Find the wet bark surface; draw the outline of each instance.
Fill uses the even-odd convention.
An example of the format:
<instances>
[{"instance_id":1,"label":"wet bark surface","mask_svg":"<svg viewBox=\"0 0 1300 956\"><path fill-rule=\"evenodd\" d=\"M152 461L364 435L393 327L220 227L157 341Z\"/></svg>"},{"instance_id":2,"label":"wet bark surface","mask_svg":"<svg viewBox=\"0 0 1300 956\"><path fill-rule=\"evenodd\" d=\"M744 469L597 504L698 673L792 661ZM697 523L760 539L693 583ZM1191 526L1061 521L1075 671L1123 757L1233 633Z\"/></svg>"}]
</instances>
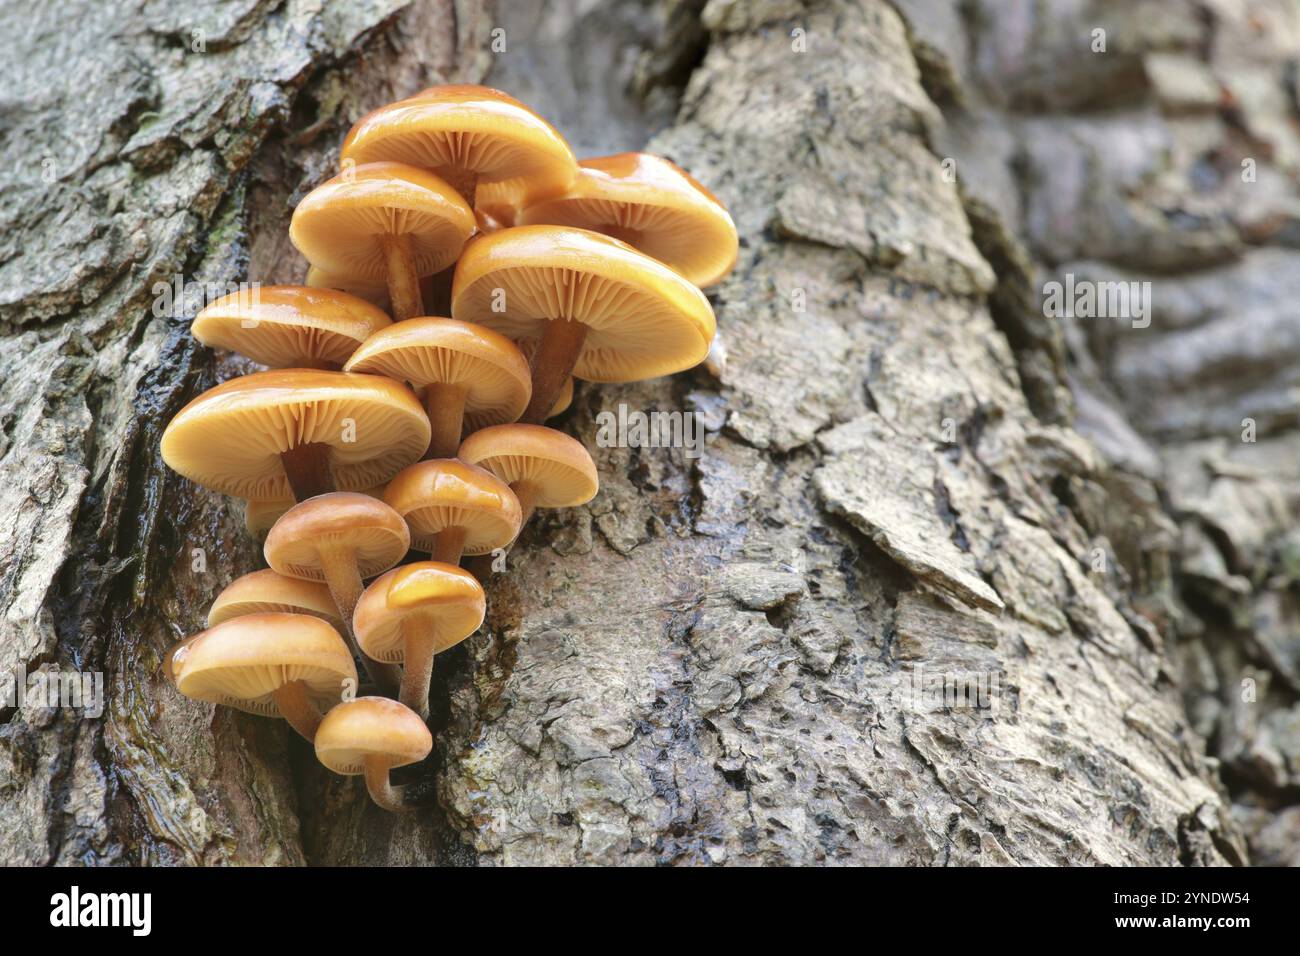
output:
<instances>
[{"instance_id":1,"label":"wet bark surface","mask_svg":"<svg viewBox=\"0 0 1300 956\"><path fill-rule=\"evenodd\" d=\"M1284 66L1300 39L1282 4L1072 2L1048 23L1035 3L850 0L633 4L245 1L219 5L87 3L54 16L14 3L0 15L5 87L0 246L0 607L2 669L103 671L105 714L22 706L0 711L0 846L6 863L598 863L1215 864L1296 860L1300 755L1294 386L1295 96ZM157 442L167 419L194 394L252 365L199 347L187 333L194 309L155 310L158 282L300 281L306 269L286 239L293 203L330 173L341 134L364 110L445 79L496 84L548 115L583 155L646 147L684 165L730 206L742 236L737 271L712 293L727 360L666 381L581 388L560 425L593 451L603 490L588 507L540 514L489 589L485 629L435 662L431 760L394 777L419 787L428 805L401 818L374 808L360 779L331 775L283 724L185 700L162 679L162 649L201 627L210 600L236 575L263 565L236 503L196 488L163 468ZM1115 274L1153 282L1151 326L1043 316L1041 283L1068 272L1097 281ZM699 458L675 449L600 447L598 415L620 408L695 413L708 436ZM927 675L987 680L990 708L933 706L916 692ZM1106 55L1089 49L1096 25L1108 27ZM1243 444L1241 418L1256 420L1258 441ZM1256 158L1256 181L1239 181L1245 157Z\"/></svg>"}]
</instances>

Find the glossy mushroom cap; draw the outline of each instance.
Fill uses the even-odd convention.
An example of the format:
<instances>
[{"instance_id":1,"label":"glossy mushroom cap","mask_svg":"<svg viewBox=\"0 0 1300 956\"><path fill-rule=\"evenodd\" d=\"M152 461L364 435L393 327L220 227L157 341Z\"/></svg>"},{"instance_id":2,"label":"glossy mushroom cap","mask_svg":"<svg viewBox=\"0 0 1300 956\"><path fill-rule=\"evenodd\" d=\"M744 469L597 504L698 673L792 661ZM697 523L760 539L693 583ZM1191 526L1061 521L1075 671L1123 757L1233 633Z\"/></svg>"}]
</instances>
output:
<instances>
[{"instance_id":1,"label":"glossy mushroom cap","mask_svg":"<svg viewBox=\"0 0 1300 956\"><path fill-rule=\"evenodd\" d=\"M715 332L715 319L708 301L696 286L666 266L619 241L590 231L560 226L521 226L483 235L469 244L457 265L453 283L452 310L455 318L484 325L514 340L539 339L550 320L571 320L587 325L589 332L572 374L591 381L626 382L672 374L696 365L704 359Z\"/></svg>"},{"instance_id":2,"label":"glossy mushroom cap","mask_svg":"<svg viewBox=\"0 0 1300 956\"><path fill-rule=\"evenodd\" d=\"M229 349L272 368L321 367L340 368L363 341L376 331L392 323L388 316L374 305L344 292L298 286L272 286L225 296L205 307L192 322L192 332L204 345Z\"/></svg>"},{"instance_id":3,"label":"glossy mushroom cap","mask_svg":"<svg viewBox=\"0 0 1300 956\"><path fill-rule=\"evenodd\" d=\"M536 113L508 95L488 87L445 84L368 113L353 126L341 147L340 160L361 163L390 160L431 170L454 184L472 176L484 184L518 180L520 191L534 201L560 193L570 185L577 168L572 151L557 130Z\"/></svg>"},{"instance_id":4,"label":"glossy mushroom cap","mask_svg":"<svg viewBox=\"0 0 1300 956\"><path fill-rule=\"evenodd\" d=\"M318 617L340 628L342 623L328 588L323 584L283 576L273 570L260 570L242 576L229 584L217 597L210 608L207 621L209 628L234 618L252 614L275 613L289 613L306 614Z\"/></svg>"},{"instance_id":5,"label":"glossy mushroom cap","mask_svg":"<svg viewBox=\"0 0 1300 956\"><path fill-rule=\"evenodd\" d=\"M313 265L308 268L305 280L305 285L312 288L330 289L340 291L361 299L387 312L389 304L388 286L386 280L370 280L338 275Z\"/></svg>"},{"instance_id":6,"label":"glossy mushroom cap","mask_svg":"<svg viewBox=\"0 0 1300 956\"><path fill-rule=\"evenodd\" d=\"M462 549L466 555L484 554L513 541L521 526L521 511L518 499L506 484L484 469L456 459L435 459L416 463L400 472L388 485L384 500L404 518L411 531L412 546L419 551L432 551L438 534L450 527L464 528L467 535Z\"/></svg>"},{"instance_id":7,"label":"glossy mushroom cap","mask_svg":"<svg viewBox=\"0 0 1300 956\"><path fill-rule=\"evenodd\" d=\"M529 206L514 219L517 225L564 225L593 230L621 240L676 270L697 286L708 286L722 279L734 266L738 252L738 236L733 220L715 196L683 170L664 158L642 153L625 153L583 160L574 183L564 195Z\"/></svg>"},{"instance_id":8,"label":"glossy mushroom cap","mask_svg":"<svg viewBox=\"0 0 1300 956\"><path fill-rule=\"evenodd\" d=\"M353 623L359 646L372 659L392 663L402 662L405 656L404 623L408 617L418 614L424 635L433 640L436 653L440 652L466 639L482 625L486 606L483 588L473 574L456 566L430 561L409 564L392 570L376 579L364 592L354 614Z\"/></svg>"},{"instance_id":9,"label":"glossy mushroom cap","mask_svg":"<svg viewBox=\"0 0 1300 956\"><path fill-rule=\"evenodd\" d=\"M355 688L357 676L351 652L338 632L321 618L301 614L269 613L237 617L212 627L178 646L171 654L171 665L178 691L193 699L215 703L266 716L281 716L273 696L277 689L295 680L304 682L308 696L325 707L339 701L348 680Z\"/></svg>"},{"instance_id":10,"label":"glossy mushroom cap","mask_svg":"<svg viewBox=\"0 0 1300 956\"><path fill-rule=\"evenodd\" d=\"M245 528L256 537L269 531L284 513L297 503L291 497L270 500L255 500L245 501ZM359 493L382 500L386 487L386 482L364 490Z\"/></svg>"},{"instance_id":11,"label":"glossy mushroom cap","mask_svg":"<svg viewBox=\"0 0 1300 956\"><path fill-rule=\"evenodd\" d=\"M351 372L378 374L407 383L419 392L433 384L465 387L465 420L469 430L516 420L527 405L531 392L531 377L527 361L513 342L490 329L448 318L419 317L392 324L360 345L345 367Z\"/></svg>"},{"instance_id":12,"label":"glossy mushroom cap","mask_svg":"<svg viewBox=\"0 0 1300 956\"><path fill-rule=\"evenodd\" d=\"M455 190L436 176L424 170L395 163L367 163L333 178L310 192L295 209L290 228L290 239L311 264L332 274L375 281L385 279L389 271L383 240L392 235L410 236L412 263L417 275L435 274L453 263L476 228L475 214Z\"/></svg>"},{"instance_id":13,"label":"glossy mushroom cap","mask_svg":"<svg viewBox=\"0 0 1300 956\"><path fill-rule=\"evenodd\" d=\"M508 424L480 430L469 436L461 445L459 456L462 460L481 466L509 485L527 482L536 488L535 507L570 507L586 503L594 497L599 487L595 465L584 446L566 434L544 426L521 424Z\"/></svg>"},{"instance_id":14,"label":"glossy mushroom cap","mask_svg":"<svg viewBox=\"0 0 1300 956\"><path fill-rule=\"evenodd\" d=\"M360 577L370 577L390 568L403 558L410 546L410 536L405 520L384 502L360 493L332 493L311 498L290 508L276 523L269 533L264 548L265 557L272 569L286 576L314 581L323 581L326 577L321 557L322 549L338 545L352 550Z\"/></svg>"},{"instance_id":15,"label":"glossy mushroom cap","mask_svg":"<svg viewBox=\"0 0 1300 956\"><path fill-rule=\"evenodd\" d=\"M362 697L336 705L327 713L316 731L314 743L317 757L324 766L341 775L356 775L364 773L367 758L378 758L390 767L398 767L422 761L432 751L432 737L423 720L410 709L396 701L380 697Z\"/></svg>"},{"instance_id":16,"label":"glossy mushroom cap","mask_svg":"<svg viewBox=\"0 0 1300 956\"><path fill-rule=\"evenodd\" d=\"M226 381L193 400L168 425L161 442L163 460L176 472L215 491L246 499L266 501L293 497L279 455L303 444L320 443L331 446L330 466L335 487L344 490L368 488L382 483L423 455L430 438L430 424L418 400L406 387L385 378L328 371L282 370L256 373Z\"/></svg>"}]
</instances>

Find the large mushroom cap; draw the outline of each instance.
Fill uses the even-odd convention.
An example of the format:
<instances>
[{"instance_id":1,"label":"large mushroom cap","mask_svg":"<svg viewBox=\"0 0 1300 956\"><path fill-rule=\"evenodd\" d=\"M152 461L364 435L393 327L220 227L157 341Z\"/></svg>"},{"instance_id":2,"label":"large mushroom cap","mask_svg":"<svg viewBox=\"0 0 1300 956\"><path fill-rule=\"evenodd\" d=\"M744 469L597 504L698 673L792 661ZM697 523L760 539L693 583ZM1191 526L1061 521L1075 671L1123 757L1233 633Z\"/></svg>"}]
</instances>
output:
<instances>
[{"instance_id":1,"label":"large mushroom cap","mask_svg":"<svg viewBox=\"0 0 1300 956\"><path fill-rule=\"evenodd\" d=\"M313 370L283 370L256 373L226 381L190 402L169 424L161 441L163 460L176 472L213 490L241 498L266 501L293 497L279 455L304 444L319 443L331 446L330 470L336 487L345 490L369 488L382 483L423 455L430 438L430 425L421 404L406 387L382 377Z\"/></svg>"},{"instance_id":2,"label":"large mushroom cap","mask_svg":"<svg viewBox=\"0 0 1300 956\"><path fill-rule=\"evenodd\" d=\"M427 171L395 163L367 163L334 177L309 193L295 209L290 226L290 240L313 265L335 275L371 280L385 279L389 270L383 240L405 234L410 238L412 265L419 276L439 272L455 261L477 224L472 210L452 187Z\"/></svg>"},{"instance_id":3,"label":"large mushroom cap","mask_svg":"<svg viewBox=\"0 0 1300 956\"><path fill-rule=\"evenodd\" d=\"M509 339L487 328L447 318L421 317L392 324L363 343L348 360L347 371L380 374L409 384L418 391L432 384L460 386L466 390L464 413L469 430L516 420L526 407L531 394L530 368L520 351Z\"/></svg>"},{"instance_id":4,"label":"large mushroom cap","mask_svg":"<svg viewBox=\"0 0 1300 956\"><path fill-rule=\"evenodd\" d=\"M192 332L204 345L229 349L273 368L304 367L341 367L356 348L376 331L392 323L383 311L359 298L336 290L293 286L271 286L224 296L204 308L192 323Z\"/></svg>"},{"instance_id":5,"label":"large mushroom cap","mask_svg":"<svg viewBox=\"0 0 1300 956\"><path fill-rule=\"evenodd\" d=\"M358 603L353 620L354 629L360 648L373 659L393 663L402 662L405 656L404 623L410 616L418 616L421 633L433 640L436 652L440 652L464 640L478 629L485 616L485 596L481 585L471 573L458 567L438 562L428 561L414 563L394 569L376 579L366 590Z\"/></svg>"},{"instance_id":6,"label":"large mushroom cap","mask_svg":"<svg viewBox=\"0 0 1300 956\"><path fill-rule=\"evenodd\" d=\"M564 225L593 230L621 240L673 268L699 287L716 283L733 268L738 252L738 236L733 220L715 196L683 170L664 158L642 153L623 153L579 161L579 174L566 194L528 206L514 221L519 225Z\"/></svg>"},{"instance_id":7,"label":"large mushroom cap","mask_svg":"<svg viewBox=\"0 0 1300 956\"><path fill-rule=\"evenodd\" d=\"M589 327L573 375L592 381L625 382L667 375L692 367L704 359L715 332L715 319L707 298L690 282L661 263L617 240L587 230L556 226L520 226L485 235L468 244L457 265L453 283L452 310L456 318L482 324L516 340L539 339L550 320L572 320Z\"/></svg>"},{"instance_id":8,"label":"large mushroom cap","mask_svg":"<svg viewBox=\"0 0 1300 956\"><path fill-rule=\"evenodd\" d=\"M367 758L379 758L392 768L422 761L432 749L432 736L419 716L399 702L382 697L362 697L337 705L327 713L316 731L314 742L317 757L324 766L339 774L354 775L364 773Z\"/></svg>"},{"instance_id":9,"label":"large mushroom cap","mask_svg":"<svg viewBox=\"0 0 1300 956\"><path fill-rule=\"evenodd\" d=\"M207 630L178 646L171 654L171 666L178 691L193 699L221 704L265 716L281 716L273 695L281 686L294 681L303 681L310 697L326 706L339 701L347 681L355 688L357 676L351 653L340 634L329 624L315 616L287 613L267 613L236 617Z\"/></svg>"},{"instance_id":10,"label":"large mushroom cap","mask_svg":"<svg viewBox=\"0 0 1300 956\"><path fill-rule=\"evenodd\" d=\"M484 469L456 459L436 459L416 463L401 472L389 483L384 500L404 518L411 530L412 547L422 551L433 551L437 535L449 527L465 528L466 534L463 550L468 555L484 554L510 543L518 533L521 522L521 511L518 499L506 484Z\"/></svg>"},{"instance_id":11,"label":"large mushroom cap","mask_svg":"<svg viewBox=\"0 0 1300 956\"><path fill-rule=\"evenodd\" d=\"M543 426L523 424L508 424L480 430L471 435L462 443L458 457L488 470L509 485L527 482L535 489L534 505L538 507L570 507L589 502L598 491L599 483L594 463L583 445L564 433Z\"/></svg>"},{"instance_id":12,"label":"large mushroom cap","mask_svg":"<svg viewBox=\"0 0 1300 956\"><path fill-rule=\"evenodd\" d=\"M298 613L319 617L337 627L343 625L327 586L318 583L284 576L272 570L260 570L243 575L232 582L219 594L210 608L207 621L209 628L231 619L251 614L272 613Z\"/></svg>"},{"instance_id":13,"label":"large mushroom cap","mask_svg":"<svg viewBox=\"0 0 1300 956\"><path fill-rule=\"evenodd\" d=\"M265 559L275 571L290 577L322 582L326 577L321 557L322 548L344 546L352 551L361 577L366 578L387 570L403 558L410 546L410 535L406 523L398 513L378 499L360 493L332 493L314 497L292 507L278 520L269 533L264 548Z\"/></svg>"},{"instance_id":14,"label":"large mushroom cap","mask_svg":"<svg viewBox=\"0 0 1300 956\"><path fill-rule=\"evenodd\" d=\"M555 128L532 110L503 92L482 86L445 84L371 112L357 122L344 140L340 158L363 164L386 159L429 169L455 184L472 177L483 183L518 181L523 192L534 200L564 191L576 173L576 162L570 147Z\"/></svg>"}]
</instances>

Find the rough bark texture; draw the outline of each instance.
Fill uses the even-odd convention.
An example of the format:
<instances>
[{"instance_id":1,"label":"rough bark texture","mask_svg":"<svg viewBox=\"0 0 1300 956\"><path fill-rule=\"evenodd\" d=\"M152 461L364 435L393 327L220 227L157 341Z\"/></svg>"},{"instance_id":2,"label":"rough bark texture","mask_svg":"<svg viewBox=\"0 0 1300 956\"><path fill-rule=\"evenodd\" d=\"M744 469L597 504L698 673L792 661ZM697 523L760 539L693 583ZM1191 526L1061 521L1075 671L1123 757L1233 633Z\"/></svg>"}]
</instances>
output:
<instances>
[{"instance_id":1,"label":"rough bark texture","mask_svg":"<svg viewBox=\"0 0 1300 956\"><path fill-rule=\"evenodd\" d=\"M1297 860L1300 835L1300 645L1295 286L1298 215L1294 86L1283 64L1300 50L1300 25L1286 3L1134 2L1000 0L671 0L662 4L325 2L103 3L4 6L0 321L9 346L0 355L0 668L103 670L109 697L103 718L27 707L0 713L0 860L9 863L600 863L1213 864ZM156 281L298 281L306 268L286 240L292 204L329 172L341 133L363 110L444 79L493 82L549 115L582 155L648 146L687 167L730 205L743 238L737 272L714 292L726 367L633 386L583 386L562 424L596 455L603 491L588 507L541 515L490 589L485 630L436 661L434 755L395 779L432 790L432 807L400 818L373 808L360 781L330 775L282 724L184 700L162 680L161 650L200 627L209 601L231 578L261 563L237 505L168 474L157 453L161 426L193 394L250 366L195 345L186 315L153 315ZM1155 282L1152 327L1043 317L1040 283L1056 273L1102 278L1118 271ZM596 414L618 407L694 410L710 428L705 454L596 447ZM1000 689L993 712L919 707L911 688L918 674L995 674ZM1108 53L1088 49L1093 27L1108 28ZM1257 419L1259 442L1241 443L1241 418ZM1258 181L1239 182L1243 156L1257 158ZM1255 679L1259 699L1242 703L1241 679Z\"/></svg>"}]
</instances>

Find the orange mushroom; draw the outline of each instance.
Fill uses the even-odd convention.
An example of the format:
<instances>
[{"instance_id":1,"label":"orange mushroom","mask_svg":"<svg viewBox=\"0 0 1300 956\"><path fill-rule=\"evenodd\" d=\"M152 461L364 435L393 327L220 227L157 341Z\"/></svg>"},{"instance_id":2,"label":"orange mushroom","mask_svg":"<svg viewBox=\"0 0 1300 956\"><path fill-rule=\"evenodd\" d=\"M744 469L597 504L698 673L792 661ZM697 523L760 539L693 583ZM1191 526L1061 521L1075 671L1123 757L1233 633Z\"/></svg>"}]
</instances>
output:
<instances>
[{"instance_id":1,"label":"orange mushroom","mask_svg":"<svg viewBox=\"0 0 1300 956\"><path fill-rule=\"evenodd\" d=\"M508 424L480 430L469 436L462 444L459 455L462 460L486 469L511 487L521 506L522 523L526 523L535 508L572 507L589 502L600 488L594 463L583 445L566 434L543 426L519 424Z\"/></svg>"},{"instance_id":2,"label":"orange mushroom","mask_svg":"<svg viewBox=\"0 0 1300 956\"><path fill-rule=\"evenodd\" d=\"M700 290L673 270L617 240L586 230L555 226L520 226L479 237L468 245L456 268L452 296L454 317L484 325L514 340L538 340L532 363L532 397L520 421L537 424L547 417L569 375L593 381L627 382L674 373L698 364L706 356L716 328L713 310Z\"/></svg>"},{"instance_id":3,"label":"orange mushroom","mask_svg":"<svg viewBox=\"0 0 1300 956\"><path fill-rule=\"evenodd\" d=\"M414 464L397 475L388 485L384 499L406 522L411 531L412 548L431 553L435 561L456 565L463 555L480 555L508 545L518 533L522 520L520 504L514 492L502 481L484 469L455 459L435 459Z\"/></svg>"},{"instance_id":4,"label":"orange mushroom","mask_svg":"<svg viewBox=\"0 0 1300 956\"><path fill-rule=\"evenodd\" d=\"M405 788L391 784L390 769L422 761L432 751L432 737L423 719L399 702L379 697L362 697L337 705L325 717L315 734L315 751L319 761L330 770L343 775L364 774L368 791L375 804L388 811L400 812L408 809Z\"/></svg>"}]
</instances>

